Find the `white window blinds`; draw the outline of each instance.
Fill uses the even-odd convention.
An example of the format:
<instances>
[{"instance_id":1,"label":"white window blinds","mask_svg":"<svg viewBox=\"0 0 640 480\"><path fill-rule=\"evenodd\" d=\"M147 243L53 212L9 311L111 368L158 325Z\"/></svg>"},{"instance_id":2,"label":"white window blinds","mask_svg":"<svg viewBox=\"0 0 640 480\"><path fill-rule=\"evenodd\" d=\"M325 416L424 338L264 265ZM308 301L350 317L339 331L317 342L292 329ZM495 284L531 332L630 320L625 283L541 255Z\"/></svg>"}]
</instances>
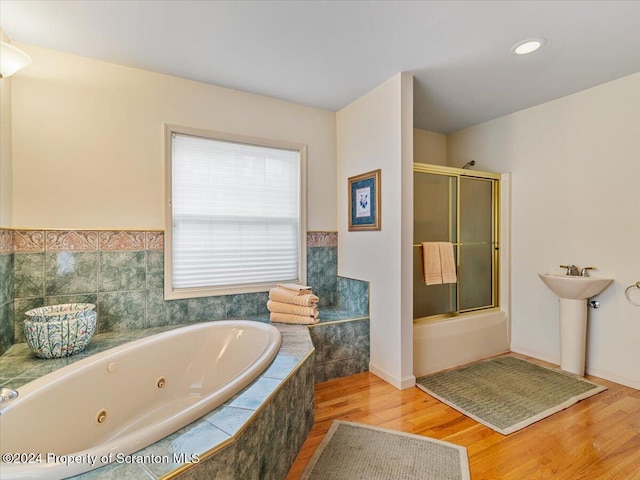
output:
<instances>
[{"instance_id":1,"label":"white window blinds","mask_svg":"<svg viewBox=\"0 0 640 480\"><path fill-rule=\"evenodd\" d=\"M300 151L246 144L188 135L172 133L171 151L172 157L172 273L173 289L253 285L298 280L300 276L300 251L301 245L300 218L301 212Z\"/></svg>"}]
</instances>

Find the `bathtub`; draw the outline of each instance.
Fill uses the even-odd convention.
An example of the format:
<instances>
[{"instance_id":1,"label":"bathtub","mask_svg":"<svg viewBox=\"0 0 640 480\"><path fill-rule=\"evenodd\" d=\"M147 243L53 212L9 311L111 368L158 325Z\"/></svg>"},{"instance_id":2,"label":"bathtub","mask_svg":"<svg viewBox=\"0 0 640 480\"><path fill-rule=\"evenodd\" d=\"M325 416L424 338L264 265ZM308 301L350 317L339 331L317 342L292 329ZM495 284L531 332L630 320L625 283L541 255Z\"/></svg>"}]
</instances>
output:
<instances>
[{"instance_id":1,"label":"bathtub","mask_svg":"<svg viewBox=\"0 0 640 480\"><path fill-rule=\"evenodd\" d=\"M250 321L216 321L183 327L134 341L81 360L18 388L20 396L0 410L0 448L3 455L0 470L2 480L31 478L56 479L69 477L114 462L132 462L131 454L161 439L216 408L252 382L271 362L279 350L281 339L280 333L273 325Z\"/></svg>"},{"instance_id":2,"label":"bathtub","mask_svg":"<svg viewBox=\"0 0 640 480\"><path fill-rule=\"evenodd\" d=\"M509 333L507 316L505 310L487 312L467 314L440 320L425 320L414 323L413 330L414 375L418 377L510 351Z\"/></svg>"}]
</instances>

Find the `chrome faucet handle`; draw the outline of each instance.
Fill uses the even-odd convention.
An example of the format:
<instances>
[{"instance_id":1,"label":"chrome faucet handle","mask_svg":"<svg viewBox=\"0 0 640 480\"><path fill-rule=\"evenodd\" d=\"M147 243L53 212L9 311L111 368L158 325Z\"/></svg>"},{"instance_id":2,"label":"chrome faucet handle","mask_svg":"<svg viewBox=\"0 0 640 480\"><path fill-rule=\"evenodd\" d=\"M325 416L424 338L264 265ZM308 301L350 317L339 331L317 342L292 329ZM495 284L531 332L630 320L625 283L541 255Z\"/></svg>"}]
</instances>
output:
<instances>
[{"instance_id":1,"label":"chrome faucet handle","mask_svg":"<svg viewBox=\"0 0 640 480\"><path fill-rule=\"evenodd\" d=\"M576 276L580 273L578 273L578 268L574 265L560 265L560 268L565 268L566 270L566 275L571 276Z\"/></svg>"},{"instance_id":2,"label":"chrome faucet handle","mask_svg":"<svg viewBox=\"0 0 640 480\"><path fill-rule=\"evenodd\" d=\"M597 267L590 266L588 267L583 267L580 271L580 276L584 277L588 277L589 275L588 270L592 270L596 268Z\"/></svg>"},{"instance_id":3,"label":"chrome faucet handle","mask_svg":"<svg viewBox=\"0 0 640 480\"><path fill-rule=\"evenodd\" d=\"M11 388L1 387L0 390L0 404L3 404L8 403L18 397L19 394L17 390L9 389Z\"/></svg>"}]
</instances>

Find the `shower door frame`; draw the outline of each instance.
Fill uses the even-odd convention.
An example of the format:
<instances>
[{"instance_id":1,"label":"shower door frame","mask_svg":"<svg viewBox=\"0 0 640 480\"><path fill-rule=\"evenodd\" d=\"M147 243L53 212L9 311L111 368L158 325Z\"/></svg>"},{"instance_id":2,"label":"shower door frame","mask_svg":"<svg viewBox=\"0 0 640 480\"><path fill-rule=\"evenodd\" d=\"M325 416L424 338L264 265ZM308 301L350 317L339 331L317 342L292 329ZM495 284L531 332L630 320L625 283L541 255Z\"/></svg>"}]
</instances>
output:
<instances>
[{"instance_id":1,"label":"shower door frame","mask_svg":"<svg viewBox=\"0 0 640 480\"><path fill-rule=\"evenodd\" d=\"M456 287L456 311L431 315L414 319L414 323L425 321L437 320L482 312L497 311L500 307L499 289L500 247L500 186L501 174L474 170L413 162L413 172L433 174L456 178L456 242L452 242L456 250L456 268L459 275L460 263L460 247L464 245L460 241L460 181L460 177L477 178L491 181L492 189L492 235L493 239L492 260L492 282L491 305L476 307L460 310L460 287ZM486 244L486 242L467 242L466 245Z\"/></svg>"}]
</instances>

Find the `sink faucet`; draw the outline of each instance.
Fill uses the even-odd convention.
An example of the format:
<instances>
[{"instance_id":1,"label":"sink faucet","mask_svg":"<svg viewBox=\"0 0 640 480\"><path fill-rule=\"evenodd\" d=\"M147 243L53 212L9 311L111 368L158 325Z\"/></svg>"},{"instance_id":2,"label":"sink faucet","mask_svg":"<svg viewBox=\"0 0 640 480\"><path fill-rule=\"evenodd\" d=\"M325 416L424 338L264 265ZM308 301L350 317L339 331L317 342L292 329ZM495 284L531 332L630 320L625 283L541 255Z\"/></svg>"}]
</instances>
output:
<instances>
[{"instance_id":1,"label":"sink faucet","mask_svg":"<svg viewBox=\"0 0 640 480\"><path fill-rule=\"evenodd\" d=\"M579 276L580 274L578 267L574 265L560 265L561 268L565 268L566 270L566 275L571 276Z\"/></svg>"},{"instance_id":2,"label":"sink faucet","mask_svg":"<svg viewBox=\"0 0 640 480\"><path fill-rule=\"evenodd\" d=\"M591 266L587 267L582 267L582 269L580 271L580 276L584 277L588 277L589 275L588 271L591 270L595 269L595 267Z\"/></svg>"},{"instance_id":3,"label":"sink faucet","mask_svg":"<svg viewBox=\"0 0 640 480\"><path fill-rule=\"evenodd\" d=\"M19 393L18 391L9 388L1 387L0 390L0 406L3 406L18 397Z\"/></svg>"}]
</instances>

